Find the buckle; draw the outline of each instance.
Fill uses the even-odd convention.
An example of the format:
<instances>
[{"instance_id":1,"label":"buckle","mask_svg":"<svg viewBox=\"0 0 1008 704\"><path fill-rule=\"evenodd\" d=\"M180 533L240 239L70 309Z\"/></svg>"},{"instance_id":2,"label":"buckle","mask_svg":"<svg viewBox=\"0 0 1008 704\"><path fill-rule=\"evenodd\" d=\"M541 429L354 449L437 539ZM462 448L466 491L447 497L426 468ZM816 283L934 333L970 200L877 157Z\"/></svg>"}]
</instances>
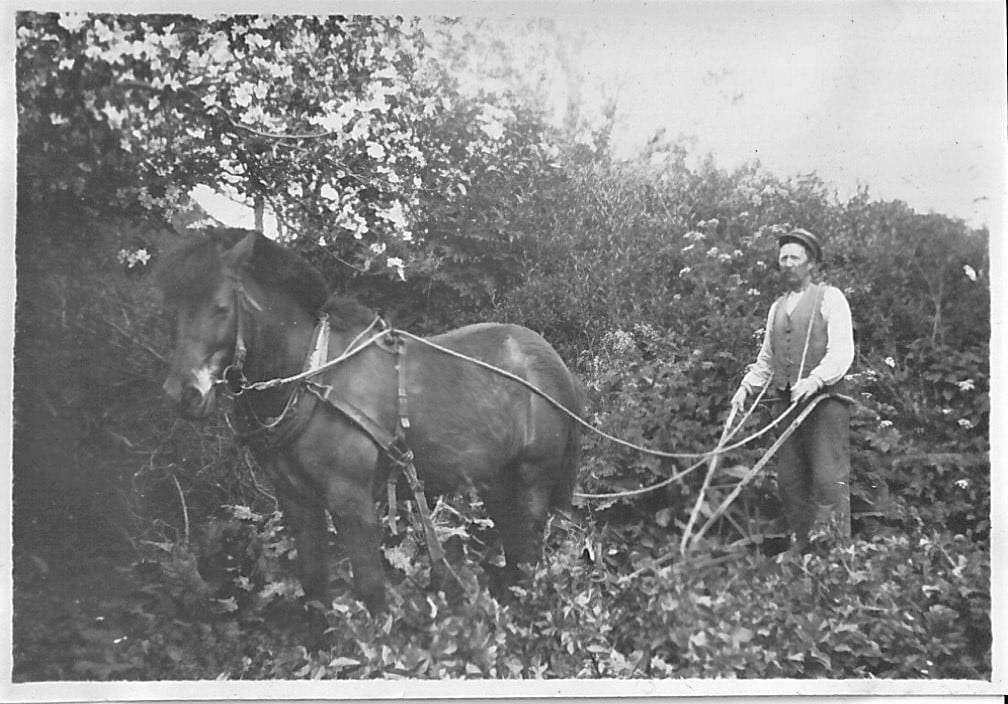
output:
<instances>
[{"instance_id":1,"label":"buckle","mask_svg":"<svg viewBox=\"0 0 1008 704\"><path fill-rule=\"evenodd\" d=\"M395 468L404 468L410 466L413 462L414 458L414 454L410 448L405 445L404 439L400 438L396 438L388 448L387 453Z\"/></svg>"}]
</instances>

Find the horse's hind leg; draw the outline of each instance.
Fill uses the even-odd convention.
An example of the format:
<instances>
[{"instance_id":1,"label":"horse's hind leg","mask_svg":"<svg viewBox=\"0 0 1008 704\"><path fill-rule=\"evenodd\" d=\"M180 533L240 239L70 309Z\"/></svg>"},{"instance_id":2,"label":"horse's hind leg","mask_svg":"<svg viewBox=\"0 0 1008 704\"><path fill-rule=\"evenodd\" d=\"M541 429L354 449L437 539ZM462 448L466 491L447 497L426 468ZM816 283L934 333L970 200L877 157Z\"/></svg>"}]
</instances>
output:
<instances>
[{"instance_id":1,"label":"horse's hind leg","mask_svg":"<svg viewBox=\"0 0 1008 704\"><path fill-rule=\"evenodd\" d=\"M485 505L499 532L505 555L506 565L503 580L508 586L517 580L519 564L533 565L539 561L543 531L550 507L550 486L541 480L542 468L535 463L521 462L509 467L495 487L484 498Z\"/></svg>"}]
</instances>

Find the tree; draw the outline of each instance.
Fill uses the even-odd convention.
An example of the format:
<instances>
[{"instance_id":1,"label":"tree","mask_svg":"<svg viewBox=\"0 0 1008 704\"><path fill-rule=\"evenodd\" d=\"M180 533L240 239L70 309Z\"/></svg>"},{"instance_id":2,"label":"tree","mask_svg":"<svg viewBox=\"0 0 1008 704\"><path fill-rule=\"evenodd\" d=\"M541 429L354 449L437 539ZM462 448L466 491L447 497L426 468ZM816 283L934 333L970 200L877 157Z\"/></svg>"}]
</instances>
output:
<instances>
[{"instance_id":1,"label":"tree","mask_svg":"<svg viewBox=\"0 0 1008 704\"><path fill-rule=\"evenodd\" d=\"M290 239L300 246L321 245L327 258L350 266L356 273L386 270L402 279L412 259L430 274L446 254L471 258L461 235L470 223L482 239L503 239L491 220L471 218L471 212L494 213L485 191L530 178L554 153L539 113L527 110L507 85L467 95L435 53L419 20L377 16L230 16L207 20L178 15L143 16L21 13L18 18L19 183L24 204L43 208L54 202L95 211L144 212L163 217L179 206L190 187L198 183L233 190L257 205L267 204L278 214ZM482 194L470 196L474 183Z\"/></svg>"}]
</instances>

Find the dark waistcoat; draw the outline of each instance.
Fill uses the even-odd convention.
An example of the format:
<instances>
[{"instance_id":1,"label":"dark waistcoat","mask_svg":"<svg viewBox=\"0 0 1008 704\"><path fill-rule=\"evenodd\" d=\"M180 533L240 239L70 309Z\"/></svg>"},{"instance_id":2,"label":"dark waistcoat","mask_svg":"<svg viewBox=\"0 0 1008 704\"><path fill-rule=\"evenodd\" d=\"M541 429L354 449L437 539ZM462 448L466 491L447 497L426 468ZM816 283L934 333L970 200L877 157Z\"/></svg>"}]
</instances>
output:
<instances>
[{"instance_id":1,"label":"dark waistcoat","mask_svg":"<svg viewBox=\"0 0 1008 704\"><path fill-rule=\"evenodd\" d=\"M827 326L821 311L823 290L823 284L812 284L802 295L792 313L788 314L786 307L786 294L778 298L772 323L773 376L772 383L775 388L784 389L795 384L799 378L806 378L825 356L828 341ZM802 357L808 335L808 348L802 365Z\"/></svg>"}]
</instances>

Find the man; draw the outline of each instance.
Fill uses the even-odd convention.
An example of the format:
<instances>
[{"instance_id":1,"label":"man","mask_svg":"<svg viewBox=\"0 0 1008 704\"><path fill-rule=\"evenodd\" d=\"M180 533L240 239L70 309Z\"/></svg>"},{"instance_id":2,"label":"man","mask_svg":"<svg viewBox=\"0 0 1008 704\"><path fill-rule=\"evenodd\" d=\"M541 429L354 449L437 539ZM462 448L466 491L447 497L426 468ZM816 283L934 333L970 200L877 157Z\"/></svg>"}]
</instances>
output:
<instances>
[{"instance_id":1,"label":"man","mask_svg":"<svg viewBox=\"0 0 1008 704\"><path fill-rule=\"evenodd\" d=\"M733 407L742 410L748 397L769 383L778 396L775 417L795 401L799 404L778 427L785 428L818 394L844 391L843 378L853 361L854 351L851 312L843 293L834 287L811 282L823 255L818 237L803 229L795 229L779 237L779 266L788 291L770 307L764 339L756 361L749 368L731 402ZM778 488L789 526L798 547L805 547L812 527L832 528L842 537L850 536L850 494L849 409L845 401L829 398L820 402L777 452Z\"/></svg>"}]
</instances>

